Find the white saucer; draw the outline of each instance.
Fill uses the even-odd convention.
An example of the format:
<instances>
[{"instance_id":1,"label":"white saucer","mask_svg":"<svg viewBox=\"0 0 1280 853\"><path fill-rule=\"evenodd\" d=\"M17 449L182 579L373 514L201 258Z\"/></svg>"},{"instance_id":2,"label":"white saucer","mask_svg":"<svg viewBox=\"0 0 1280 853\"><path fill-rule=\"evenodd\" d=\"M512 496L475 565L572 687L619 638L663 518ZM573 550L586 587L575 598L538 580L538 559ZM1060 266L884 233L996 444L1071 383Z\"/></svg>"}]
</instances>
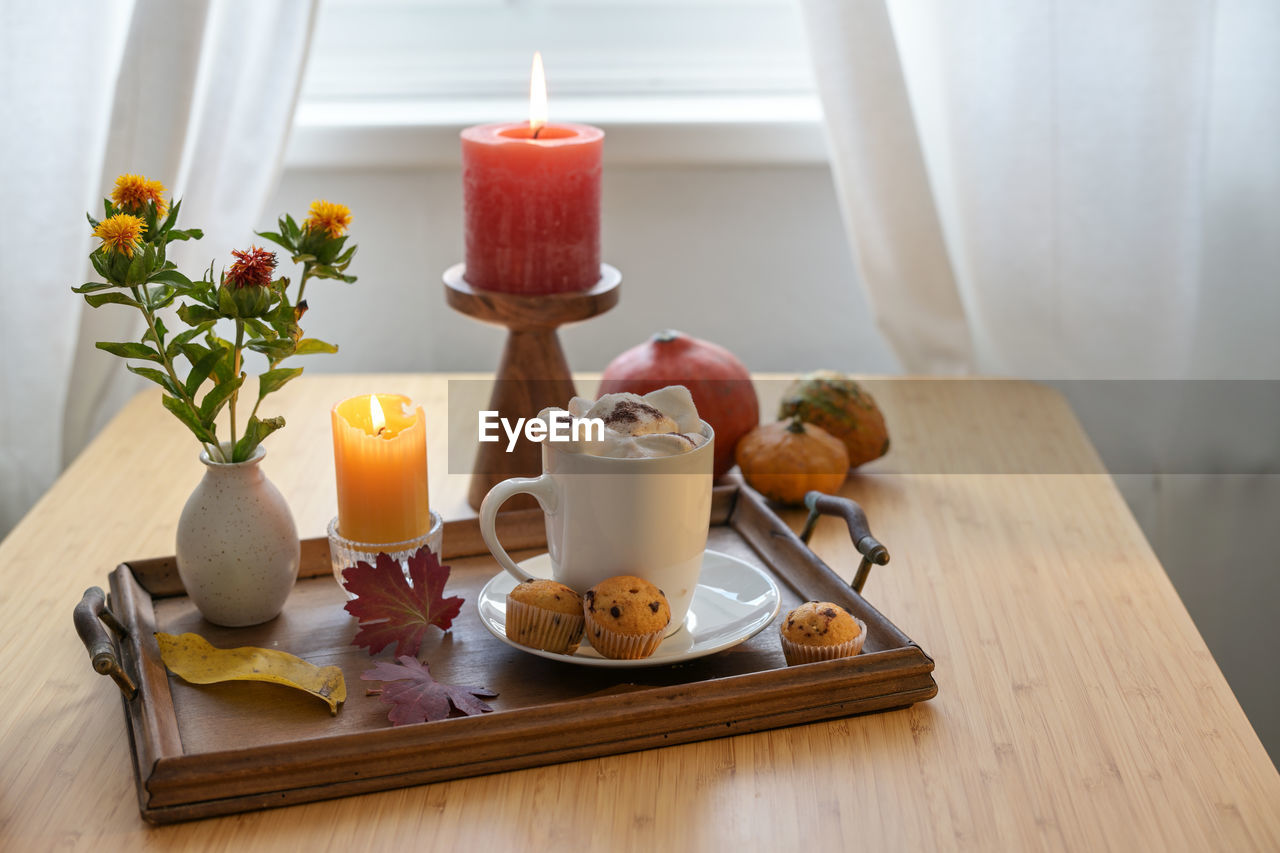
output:
<instances>
[{"instance_id":1,"label":"white saucer","mask_svg":"<svg viewBox=\"0 0 1280 853\"><path fill-rule=\"evenodd\" d=\"M626 668L676 664L702 657L734 646L752 637L772 622L779 610L781 601L779 591L772 579L761 570L735 557L708 549L704 554L700 578L682 628L664 640L651 657L634 660L606 659L584 642L575 654L567 655L522 646L508 639L505 632L506 596L519 582L504 570L492 578L480 592L477 602L481 622L499 640L522 651L549 659L587 666ZM548 553L521 562L520 566L534 577L550 577L552 569Z\"/></svg>"}]
</instances>

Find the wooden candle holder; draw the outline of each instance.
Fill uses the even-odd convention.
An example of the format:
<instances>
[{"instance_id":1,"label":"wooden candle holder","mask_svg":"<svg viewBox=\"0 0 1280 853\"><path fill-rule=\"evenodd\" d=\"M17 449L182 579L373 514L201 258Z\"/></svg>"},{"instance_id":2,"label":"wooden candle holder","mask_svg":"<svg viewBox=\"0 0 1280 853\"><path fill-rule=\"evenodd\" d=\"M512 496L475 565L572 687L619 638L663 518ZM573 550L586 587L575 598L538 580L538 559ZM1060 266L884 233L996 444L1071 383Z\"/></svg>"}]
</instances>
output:
<instances>
[{"instance_id":1,"label":"wooden candle holder","mask_svg":"<svg viewBox=\"0 0 1280 853\"><path fill-rule=\"evenodd\" d=\"M576 390L556 331L560 326L592 318L613 308L619 300L621 275L616 268L602 263L600 280L589 291L533 295L473 289L464 279L465 264L456 264L444 273L445 296L450 307L475 319L507 328L509 332L500 360L489 407L508 420L535 417L542 409L552 406L565 407ZM507 454L505 442L479 443L468 495L469 506L477 510L492 485L511 477L532 477L541 474L540 445L525 441L519 442L513 452ZM526 494L508 500L503 509L535 508L536 500Z\"/></svg>"}]
</instances>

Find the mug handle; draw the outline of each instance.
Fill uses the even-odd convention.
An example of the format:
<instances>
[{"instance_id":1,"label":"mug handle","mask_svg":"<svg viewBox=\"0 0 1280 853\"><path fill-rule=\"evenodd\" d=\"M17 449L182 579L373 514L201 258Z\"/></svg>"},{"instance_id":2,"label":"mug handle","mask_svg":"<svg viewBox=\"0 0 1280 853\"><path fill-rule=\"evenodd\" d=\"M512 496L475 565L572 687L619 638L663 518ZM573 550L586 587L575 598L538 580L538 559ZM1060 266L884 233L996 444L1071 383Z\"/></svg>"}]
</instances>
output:
<instances>
[{"instance_id":1,"label":"mug handle","mask_svg":"<svg viewBox=\"0 0 1280 853\"><path fill-rule=\"evenodd\" d=\"M483 500L479 512L479 524L482 538L492 555L503 569L520 581L533 580L532 576L525 572L513 561L499 542L496 531L496 516L502 504L510 498L521 493L531 494L538 501L544 512L554 512L557 504L556 493L553 481L549 475L544 474L534 478L514 478L503 481L492 487Z\"/></svg>"}]
</instances>

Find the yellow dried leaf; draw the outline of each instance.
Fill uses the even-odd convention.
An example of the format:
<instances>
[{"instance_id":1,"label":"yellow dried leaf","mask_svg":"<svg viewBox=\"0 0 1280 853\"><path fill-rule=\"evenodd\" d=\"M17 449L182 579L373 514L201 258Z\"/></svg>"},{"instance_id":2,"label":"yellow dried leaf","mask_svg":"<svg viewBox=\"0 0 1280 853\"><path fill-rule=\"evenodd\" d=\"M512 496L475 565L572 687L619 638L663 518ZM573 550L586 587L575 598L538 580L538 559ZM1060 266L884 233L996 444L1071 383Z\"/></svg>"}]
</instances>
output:
<instances>
[{"instance_id":1,"label":"yellow dried leaf","mask_svg":"<svg viewBox=\"0 0 1280 853\"><path fill-rule=\"evenodd\" d=\"M255 647L220 649L213 646L201 636L192 632L177 636L156 631L155 635L165 666L188 683L209 684L237 680L260 681L280 684L304 691L325 701L334 716L346 698L346 687L341 668L332 665L320 667L288 653Z\"/></svg>"}]
</instances>

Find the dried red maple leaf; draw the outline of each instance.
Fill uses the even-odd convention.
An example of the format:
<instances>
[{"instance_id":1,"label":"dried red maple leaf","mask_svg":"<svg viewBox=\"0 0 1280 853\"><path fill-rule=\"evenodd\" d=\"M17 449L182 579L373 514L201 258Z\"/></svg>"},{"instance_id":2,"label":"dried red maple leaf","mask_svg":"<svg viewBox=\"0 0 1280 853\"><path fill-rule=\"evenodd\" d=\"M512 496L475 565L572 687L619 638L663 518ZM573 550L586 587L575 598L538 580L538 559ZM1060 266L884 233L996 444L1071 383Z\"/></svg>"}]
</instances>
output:
<instances>
[{"instance_id":1,"label":"dried red maple leaf","mask_svg":"<svg viewBox=\"0 0 1280 853\"><path fill-rule=\"evenodd\" d=\"M444 598L443 593L451 568L442 564L425 546L407 560L412 586L407 582L399 563L386 554L377 554L376 565L361 562L343 571L343 586L356 597L346 603L345 609L359 621L359 629L353 640L354 645L366 647L372 655L394 642L396 655L417 655L430 625L447 631L460 611L464 599L456 596Z\"/></svg>"},{"instance_id":2,"label":"dried red maple leaf","mask_svg":"<svg viewBox=\"0 0 1280 853\"><path fill-rule=\"evenodd\" d=\"M451 706L466 715L476 715L494 710L480 698L495 698L497 693L483 687L449 685L436 681L431 675L427 666L409 655L398 656L398 663L383 661L361 674L361 680L384 682L379 699L392 707L387 716L395 726L449 718Z\"/></svg>"}]
</instances>

